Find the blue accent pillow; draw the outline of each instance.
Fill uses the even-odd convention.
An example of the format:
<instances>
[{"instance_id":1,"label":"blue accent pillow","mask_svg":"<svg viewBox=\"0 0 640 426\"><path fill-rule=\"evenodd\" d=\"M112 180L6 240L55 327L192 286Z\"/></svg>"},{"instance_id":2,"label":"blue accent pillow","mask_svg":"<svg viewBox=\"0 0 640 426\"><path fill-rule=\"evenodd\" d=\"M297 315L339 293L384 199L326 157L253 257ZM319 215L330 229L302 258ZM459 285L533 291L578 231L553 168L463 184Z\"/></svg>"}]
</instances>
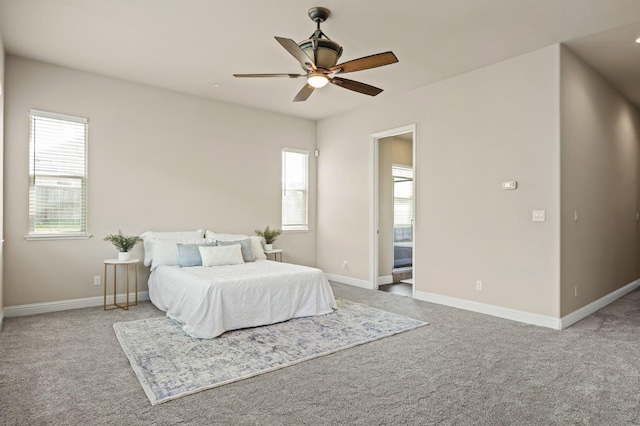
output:
<instances>
[{"instance_id":1,"label":"blue accent pillow","mask_svg":"<svg viewBox=\"0 0 640 426\"><path fill-rule=\"evenodd\" d=\"M245 262L254 262L255 259L252 248L252 243L250 238L245 238L247 239L243 239L235 241L219 241L221 240L216 241L216 245L221 246L235 245L240 244L241 250L242 255Z\"/></svg>"},{"instance_id":2,"label":"blue accent pillow","mask_svg":"<svg viewBox=\"0 0 640 426\"><path fill-rule=\"evenodd\" d=\"M202 260L200 252L198 247L205 246L215 246L215 243L191 244L177 243L179 258L179 263L180 267L185 267L202 266Z\"/></svg>"}]
</instances>

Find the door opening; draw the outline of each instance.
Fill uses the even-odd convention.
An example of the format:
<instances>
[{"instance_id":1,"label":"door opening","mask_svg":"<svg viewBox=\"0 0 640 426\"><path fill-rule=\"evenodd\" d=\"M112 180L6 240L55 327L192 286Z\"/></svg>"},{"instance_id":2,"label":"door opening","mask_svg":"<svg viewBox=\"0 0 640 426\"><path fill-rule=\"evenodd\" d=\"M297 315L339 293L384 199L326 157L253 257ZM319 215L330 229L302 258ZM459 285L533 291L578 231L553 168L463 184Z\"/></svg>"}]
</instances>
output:
<instances>
[{"instance_id":1,"label":"door opening","mask_svg":"<svg viewBox=\"0 0 640 426\"><path fill-rule=\"evenodd\" d=\"M414 212L415 208L415 124L372 135L372 176L373 198L371 217L372 229L371 240L371 287L409 296L414 296L415 268L414 260L415 228Z\"/></svg>"}]
</instances>

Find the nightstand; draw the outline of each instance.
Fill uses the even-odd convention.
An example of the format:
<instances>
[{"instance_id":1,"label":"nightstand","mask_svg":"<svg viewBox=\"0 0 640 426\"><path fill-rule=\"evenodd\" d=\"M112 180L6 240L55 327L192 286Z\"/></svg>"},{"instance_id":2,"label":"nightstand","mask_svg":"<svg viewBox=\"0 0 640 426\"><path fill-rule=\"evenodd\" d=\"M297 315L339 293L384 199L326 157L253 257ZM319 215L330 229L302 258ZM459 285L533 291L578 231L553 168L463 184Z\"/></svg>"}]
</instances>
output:
<instances>
[{"instance_id":1,"label":"nightstand","mask_svg":"<svg viewBox=\"0 0 640 426\"><path fill-rule=\"evenodd\" d=\"M130 306L136 306L138 303L138 267L139 259L122 260L116 259L108 259L104 261L104 311L118 308L128 310ZM117 303L117 284L117 265L124 265L126 268L126 304L122 305ZM113 305L107 308L107 274L109 265L113 265ZM130 305L129 300L129 265L135 265L135 303Z\"/></svg>"},{"instance_id":2,"label":"nightstand","mask_svg":"<svg viewBox=\"0 0 640 426\"><path fill-rule=\"evenodd\" d=\"M277 261L282 262L282 257L283 249L273 249L271 250L265 250L264 252L267 256L268 257L269 255L273 255L274 259L274 261Z\"/></svg>"}]
</instances>

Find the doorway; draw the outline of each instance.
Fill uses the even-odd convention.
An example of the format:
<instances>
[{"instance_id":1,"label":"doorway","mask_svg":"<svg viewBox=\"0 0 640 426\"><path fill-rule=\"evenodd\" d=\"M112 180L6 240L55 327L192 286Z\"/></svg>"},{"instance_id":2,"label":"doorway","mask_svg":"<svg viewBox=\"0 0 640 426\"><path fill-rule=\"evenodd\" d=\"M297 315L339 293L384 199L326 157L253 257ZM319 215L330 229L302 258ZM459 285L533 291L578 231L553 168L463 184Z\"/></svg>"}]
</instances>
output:
<instances>
[{"instance_id":1,"label":"doorway","mask_svg":"<svg viewBox=\"0 0 640 426\"><path fill-rule=\"evenodd\" d=\"M413 297L414 293L415 271L414 259L415 229L414 211L415 201L415 124L372 135L372 170L373 190L372 217L371 284L373 288Z\"/></svg>"}]
</instances>

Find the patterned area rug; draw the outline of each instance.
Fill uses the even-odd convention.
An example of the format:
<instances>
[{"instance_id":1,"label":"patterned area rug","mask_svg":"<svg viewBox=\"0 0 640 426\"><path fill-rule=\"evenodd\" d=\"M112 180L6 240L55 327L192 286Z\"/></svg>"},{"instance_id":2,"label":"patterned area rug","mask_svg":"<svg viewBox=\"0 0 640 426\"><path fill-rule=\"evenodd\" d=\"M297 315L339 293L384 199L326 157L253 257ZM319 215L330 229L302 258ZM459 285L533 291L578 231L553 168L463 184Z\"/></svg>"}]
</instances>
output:
<instances>
[{"instance_id":1,"label":"patterned area rug","mask_svg":"<svg viewBox=\"0 0 640 426\"><path fill-rule=\"evenodd\" d=\"M183 331L179 322L166 317L118 323L114 324L115 333L152 406L187 395L271 371L426 325L427 323L341 299L337 299L338 309L332 313L321 316L298 318L277 324L228 332L214 339L196 339L189 336Z\"/></svg>"}]
</instances>

